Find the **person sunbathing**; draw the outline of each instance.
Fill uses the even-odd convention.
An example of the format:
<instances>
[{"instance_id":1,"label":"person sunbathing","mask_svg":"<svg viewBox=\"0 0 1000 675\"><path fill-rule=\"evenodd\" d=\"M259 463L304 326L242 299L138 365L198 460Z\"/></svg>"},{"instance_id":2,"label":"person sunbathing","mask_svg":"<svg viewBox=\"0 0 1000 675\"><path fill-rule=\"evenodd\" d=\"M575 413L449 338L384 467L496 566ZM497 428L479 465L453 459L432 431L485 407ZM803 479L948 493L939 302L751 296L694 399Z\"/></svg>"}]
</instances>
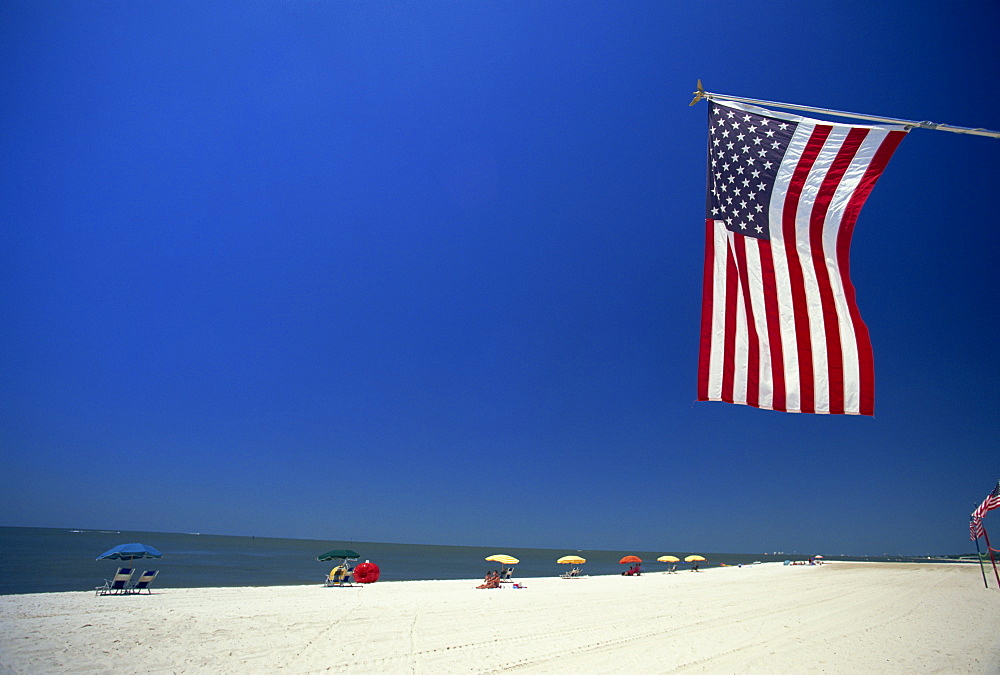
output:
<instances>
[{"instance_id":1,"label":"person sunbathing","mask_svg":"<svg viewBox=\"0 0 1000 675\"><path fill-rule=\"evenodd\" d=\"M484 583L476 587L478 589L499 588L500 584L500 577L499 573L494 571L495 572L488 572L484 580Z\"/></svg>"}]
</instances>

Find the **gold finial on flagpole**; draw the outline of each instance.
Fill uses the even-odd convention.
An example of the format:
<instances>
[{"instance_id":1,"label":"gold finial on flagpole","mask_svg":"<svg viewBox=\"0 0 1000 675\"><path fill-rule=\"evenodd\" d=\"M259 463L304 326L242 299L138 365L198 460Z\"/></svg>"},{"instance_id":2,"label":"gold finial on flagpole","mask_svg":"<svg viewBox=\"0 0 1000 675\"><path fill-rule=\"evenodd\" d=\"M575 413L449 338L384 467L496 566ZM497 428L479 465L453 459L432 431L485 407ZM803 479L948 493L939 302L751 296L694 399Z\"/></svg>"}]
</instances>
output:
<instances>
[{"instance_id":1,"label":"gold finial on flagpole","mask_svg":"<svg viewBox=\"0 0 1000 675\"><path fill-rule=\"evenodd\" d=\"M693 106L697 103L704 97L706 92L703 88L702 83L699 78L697 81L697 91L693 92L695 96L689 105L689 107Z\"/></svg>"}]
</instances>

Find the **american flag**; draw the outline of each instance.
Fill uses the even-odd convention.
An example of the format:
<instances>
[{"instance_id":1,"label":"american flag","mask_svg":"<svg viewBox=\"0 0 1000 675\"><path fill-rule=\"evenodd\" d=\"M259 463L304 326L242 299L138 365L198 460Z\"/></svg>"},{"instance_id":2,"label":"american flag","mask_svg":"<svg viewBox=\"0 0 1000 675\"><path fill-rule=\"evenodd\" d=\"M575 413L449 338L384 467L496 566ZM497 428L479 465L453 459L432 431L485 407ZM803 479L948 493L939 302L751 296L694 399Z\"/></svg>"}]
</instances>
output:
<instances>
[{"instance_id":1,"label":"american flag","mask_svg":"<svg viewBox=\"0 0 1000 675\"><path fill-rule=\"evenodd\" d=\"M861 208L907 129L901 126L867 126L834 124L729 101L709 101L709 158L703 302L698 380L698 400L723 401L779 411L874 415L874 364L867 326L862 322L848 273L851 236Z\"/></svg>"},{"instance_id":2,"label":"american flag","mask_svg":"<svg viewBox=\"0 0 1000 675\"><path fill-rule=\"evenodd\" d=\"M987 512L1000 507L1000 481L998 481L997 485L989 495L972 514L973 518L978 518L980 519L985 516Z\"/></svg>"},{"instance_id":3,"label":"american flag","mask_svg":"<svg viewBox=\"0 0 1000 675\"><path fill-rule=\"evenodd\" d=\"M980 517L972 516L970 520L970 539L975 541L984 536L984 528L982 524L982 518Z\"/></svg>"}]
</instances>

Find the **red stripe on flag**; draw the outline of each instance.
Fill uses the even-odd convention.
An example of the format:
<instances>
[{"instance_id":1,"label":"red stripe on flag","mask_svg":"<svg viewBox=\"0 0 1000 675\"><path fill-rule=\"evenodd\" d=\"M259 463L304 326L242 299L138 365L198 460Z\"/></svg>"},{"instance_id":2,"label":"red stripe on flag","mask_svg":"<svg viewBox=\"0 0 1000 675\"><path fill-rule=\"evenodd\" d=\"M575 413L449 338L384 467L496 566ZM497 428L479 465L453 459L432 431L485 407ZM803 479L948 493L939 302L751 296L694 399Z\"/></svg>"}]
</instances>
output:
<instances>
[{"instance_id":1,"label":"red stripe on flag","mask_svg":"<svg viewBox=\"0 0 1000 675\"><path fill-rule=\"evenodd\" d=\"M711 326L714 311L713 300L714 287L713 283L715 247L714 221L706 218L706 237L703 282L703 293L700 344L698 374L698 382L697 401L708 401L708 393L712 336Z\"/></svg>"},{"instance_id":2,"label":"red stripe on flag","mask_svg":"<svg viewBox=\"0 0 1000 675\"><path fill-rule=\"evenodd\" d=\"M800 410L804 412L814 412L814 376L811 338L803 274L797 248L796 214L802 190L810 170L831 131L832 127L824 126L816 126L799 160L788 187L782 213L782 229L791 289L799 374Z\"/></svg>"}]
</instances>

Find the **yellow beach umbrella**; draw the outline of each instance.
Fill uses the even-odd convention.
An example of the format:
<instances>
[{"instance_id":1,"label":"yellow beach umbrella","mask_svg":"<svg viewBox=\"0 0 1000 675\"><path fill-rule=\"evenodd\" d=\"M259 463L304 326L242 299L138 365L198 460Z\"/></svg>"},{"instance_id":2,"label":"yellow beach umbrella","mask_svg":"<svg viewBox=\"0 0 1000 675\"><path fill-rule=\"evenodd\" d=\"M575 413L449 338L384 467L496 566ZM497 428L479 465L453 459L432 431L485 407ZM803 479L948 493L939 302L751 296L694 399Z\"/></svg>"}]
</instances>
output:
<instances>
[{"instance_id":1,"label":"yellow beach umbrella","mask_svg":"<svg viewBox=\"0 0 1000 675\"><path fill-rule=\"evenodd\" d=\"M586 563L586 559L581 557L572 555L561 557L556 562L560 564L572 564L577 565Z\"/></svg>"},{"instance_id":2,"label":"yellow beach umbrella","mask_svg":"<svg viewBox=\"0 0 1000 675\"><path fill-rule=\"evenodd\" d=\"M502 564L511 565L519 563L518 559L508 555L504 554L497 554L486 557L485 560L491 562L497 562Z\"/></svg>"},{"instance_id":3,"label":"yellow beach umbrella","mask_svg":"<svg viewBox=\"0 0 1000 675\"><path fill-rule=\"evenodd\" d=\"M684 561L687 562L706 561L705 557L698 555L690 555L685 557Z\"/></svg>"},{"instance_id":4,"label":"yellow beach umbrella","mask_svg":"<svg viewBox=\"0 0 1000 675\"><path fill-rule=\"evenodd\" d=\"M670 555L665 555L656 559L661 562L680 562L680 559L678 557Z\"/></svg>"}]
</instances>

